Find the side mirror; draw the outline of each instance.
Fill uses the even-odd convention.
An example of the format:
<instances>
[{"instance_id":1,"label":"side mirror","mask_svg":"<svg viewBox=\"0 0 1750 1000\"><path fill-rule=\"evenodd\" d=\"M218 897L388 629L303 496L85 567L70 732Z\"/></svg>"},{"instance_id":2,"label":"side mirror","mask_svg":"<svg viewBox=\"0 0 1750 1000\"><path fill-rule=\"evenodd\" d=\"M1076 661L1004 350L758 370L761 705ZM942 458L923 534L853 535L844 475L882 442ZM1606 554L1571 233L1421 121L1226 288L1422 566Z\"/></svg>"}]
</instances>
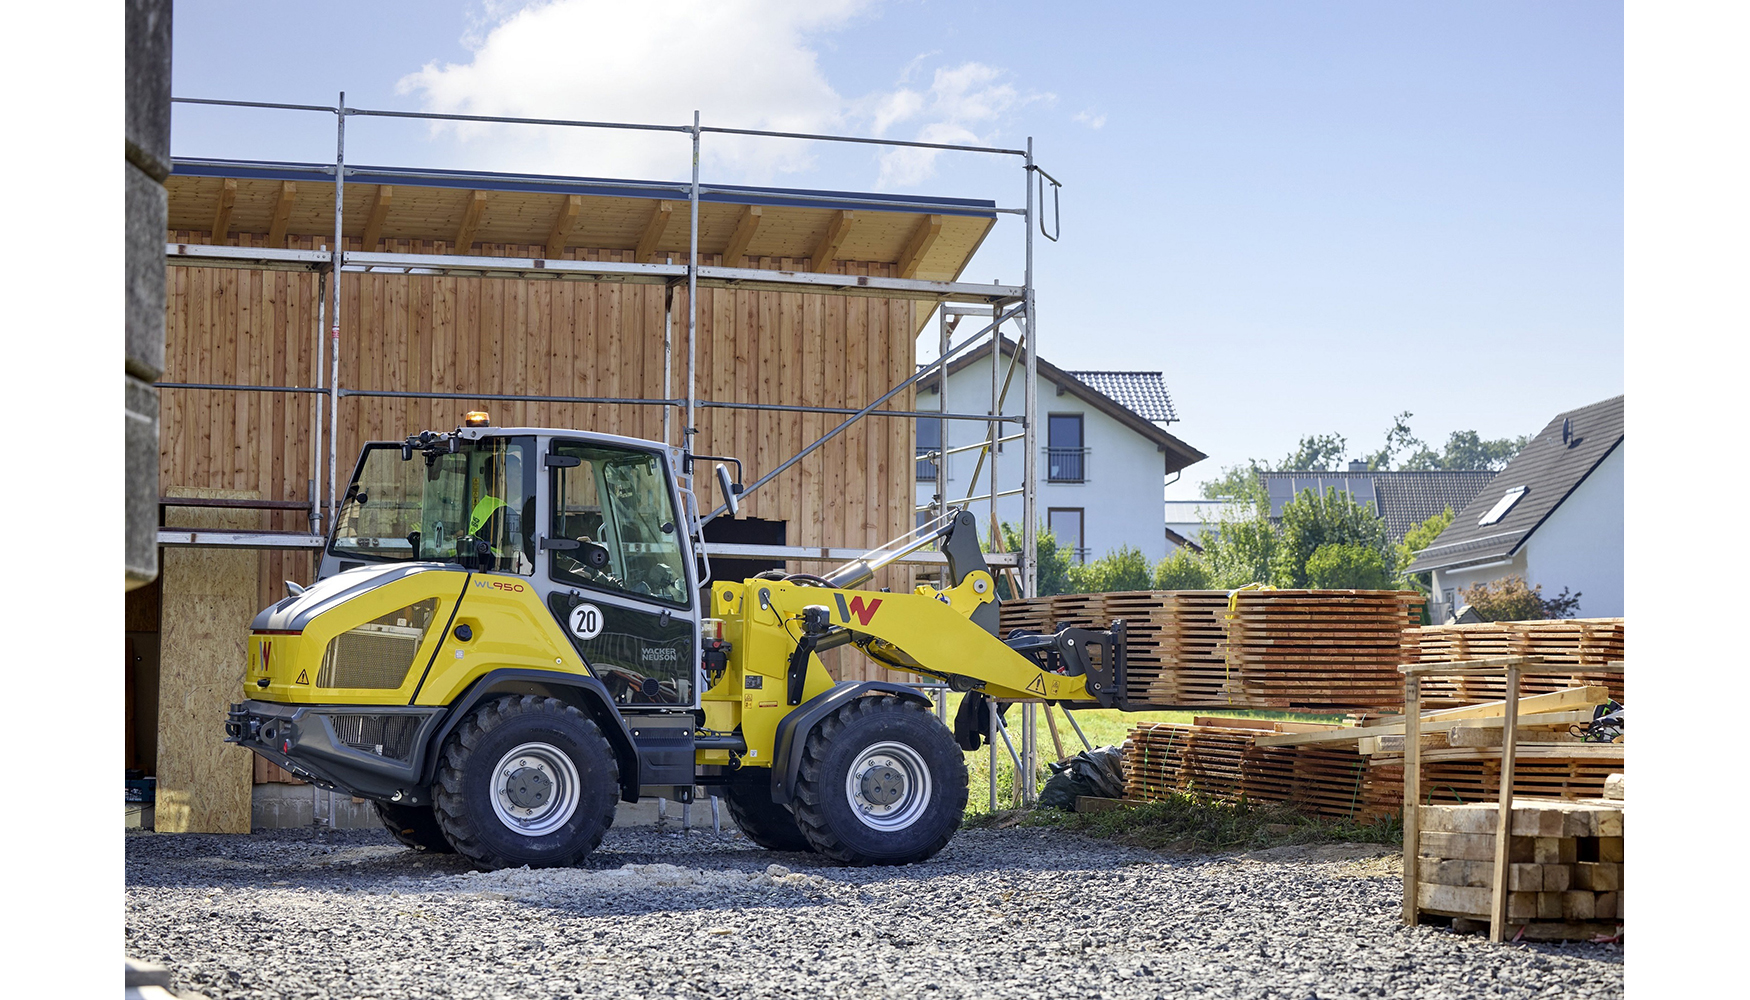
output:
<instances>
[{"instance_id":1,"label":"side mirror","mask_svg":"<svg viewBox=\"0 0 1750 1000\"><path fill-rule=\"evenodd\" d=\"M733 483L724 464L718 463L715 468L718 483L731 517L738 517L740 484Z\"/></svg>"}]
</instances>

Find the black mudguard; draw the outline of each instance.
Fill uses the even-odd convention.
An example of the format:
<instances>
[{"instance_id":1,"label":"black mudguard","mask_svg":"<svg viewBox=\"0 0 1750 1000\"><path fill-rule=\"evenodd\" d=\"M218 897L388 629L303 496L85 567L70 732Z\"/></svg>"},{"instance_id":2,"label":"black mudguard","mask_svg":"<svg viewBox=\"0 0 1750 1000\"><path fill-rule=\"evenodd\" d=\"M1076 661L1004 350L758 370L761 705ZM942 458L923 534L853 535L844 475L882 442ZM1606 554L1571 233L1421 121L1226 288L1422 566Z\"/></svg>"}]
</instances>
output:
<instances>
[{"instance_id":1,"label":"black mudguard","mask_svg":"<svg viewBox=\"0 0 1750 1000\"><path fill-rule=\"evenodd\" d=\"M605 686L595 678L579 674L526 669L502 669L491 671L482 676L451 706L452 710L430 742L422 783L428 785L434 780L440 749L449 734L472 709L489 698L503 694L526 693L530 687L544 688L556 696L566 695L595 722L612 747L619 762L622 801L638 802L640 778L639 753L628 723L618 710Z\"/></svg>"},{"instance_id":2,"label":"black mudguard","mask_svg":"<svg viewBox=\"0 0 1750 1000\"><path fill-rule=\"evenodd\" d=\"M914 688L890 682L863 681L840 684L800 705L781 720L776 731L772 779L772 801L786 806L792 801L800 767L802 751L811 732L825 717L856 698L876 693L889 694L931 706L931 700Z\"/></svg>"}]
</instances>

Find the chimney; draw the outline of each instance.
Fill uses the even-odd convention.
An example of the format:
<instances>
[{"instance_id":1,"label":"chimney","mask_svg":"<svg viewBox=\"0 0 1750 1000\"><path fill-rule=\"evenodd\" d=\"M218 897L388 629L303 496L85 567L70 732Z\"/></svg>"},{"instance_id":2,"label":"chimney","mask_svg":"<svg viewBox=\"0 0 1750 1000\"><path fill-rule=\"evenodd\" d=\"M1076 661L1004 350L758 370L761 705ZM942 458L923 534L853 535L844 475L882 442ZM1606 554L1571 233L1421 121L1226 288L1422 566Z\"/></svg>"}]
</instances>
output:
<instances>
[{"instance_id":1,"label":"chimney","mask_svg":"<svg viewBox=\"0 0 1750 1000\"><path fill-rule=\"evenodd\" d=\"M1351 459L1348 467L1348 471L1353 472L1363 472L1367 471L1367 466L1365 460L1355 459Z\"/></svg>"}]
</instances>

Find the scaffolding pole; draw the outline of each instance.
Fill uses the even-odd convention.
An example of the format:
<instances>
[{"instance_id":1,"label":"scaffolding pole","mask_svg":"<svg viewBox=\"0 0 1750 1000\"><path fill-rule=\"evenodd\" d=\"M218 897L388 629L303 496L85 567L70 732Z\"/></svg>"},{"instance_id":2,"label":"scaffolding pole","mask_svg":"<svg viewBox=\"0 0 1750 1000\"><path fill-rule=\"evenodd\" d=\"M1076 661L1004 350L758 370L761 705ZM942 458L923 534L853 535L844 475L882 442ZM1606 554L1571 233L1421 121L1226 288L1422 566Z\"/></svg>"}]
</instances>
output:
<instances>
[{"instance_id":1,"label":"scaffolding pole","mask_svg":"<svg viewBox=\"0 0 1750 1000\"><path fill-rule=\"evenodd\" d=\"M340 314L340 278L343 261L344 149L346 116L345 95L342 90L336 110L337 124L334 231L330 262L332 305L330 312L330 381L328 455L328 523L332 525L338 513L336 502L337 454L339 422Z\"/></svg>"},{"instance_id":2,"label":"scaffolding pole","mask_svg":"<svg viewBox=\"0 0 1750 1000\"><path fill-rule=\"evenodd\" d=\"M1024 179L1026 184L1026 226L1023 307L1025 363L1026 367L1025 396L1023 500L1023 536L1022 585L1024 597L1037 597L1037 477L1038 455L1037 410L1037 330L1033 282L1034 170L1033 140L1029 135L1026 146Z\"/></svg>"}]
</instances>

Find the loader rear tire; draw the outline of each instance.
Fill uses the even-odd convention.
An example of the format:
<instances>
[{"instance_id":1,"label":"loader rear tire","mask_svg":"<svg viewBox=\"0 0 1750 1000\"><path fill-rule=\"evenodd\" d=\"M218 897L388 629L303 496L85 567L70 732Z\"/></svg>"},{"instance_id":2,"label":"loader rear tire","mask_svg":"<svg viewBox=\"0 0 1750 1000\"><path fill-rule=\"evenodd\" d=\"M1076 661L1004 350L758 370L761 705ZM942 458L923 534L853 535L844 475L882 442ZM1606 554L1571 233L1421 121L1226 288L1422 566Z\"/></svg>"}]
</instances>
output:
<instances>
[{"instance_id":1,"label":"loader rear tire","mask_svg":"<svg viewBox=\"0 0 1750 1000\"><path fill-rule=\"evenodd\" d=\"M554 698L507 695L473 710L446 739L434 789L435 819L456 852L487 868L568 866L579 862L599 845L614 816L619 794L619 765L606 739L591 718Z\"/></svg>"},{"instance_id":2,"label":"loader rear tire","mask_svg":"<svg viewBox=\"0 0 1750 1000\"><path fill-rule=\"evenodd\" d=\"M432 806L412 806L373 802L376 814L389 833L399 842L409 848L437 853L454 853L454 848L444 836L438 824Z\"/></svg>"},{"instance_id":3,"label":"loader rear tire","mask_svg":"<svg viewBox=\"0 0 1750 1000\"><path fill-rule=\"evenodd\" d=\"M763 849L775 851L810 852L814 849L803 833L790 809L771 800L771 770L766 768L748 768L734 773L730 782L724 786L724 796L731 819L747 839Z\"/></svg>"},{"instance_id":4,"label":"loader rear tire","mask_svg":"<svg viewBox=\"0 0 1750 1000\"><path fill-rule=\"evenodd\" d=\"M793 809L803 834L821 855L852 865L898 865L923 861L944 848L958 828L966 806L968 777L964 757L950 732L922 704L889 696L859 697L823 719L808 737L800 764Z\"/></svg>"}]
</instances>

